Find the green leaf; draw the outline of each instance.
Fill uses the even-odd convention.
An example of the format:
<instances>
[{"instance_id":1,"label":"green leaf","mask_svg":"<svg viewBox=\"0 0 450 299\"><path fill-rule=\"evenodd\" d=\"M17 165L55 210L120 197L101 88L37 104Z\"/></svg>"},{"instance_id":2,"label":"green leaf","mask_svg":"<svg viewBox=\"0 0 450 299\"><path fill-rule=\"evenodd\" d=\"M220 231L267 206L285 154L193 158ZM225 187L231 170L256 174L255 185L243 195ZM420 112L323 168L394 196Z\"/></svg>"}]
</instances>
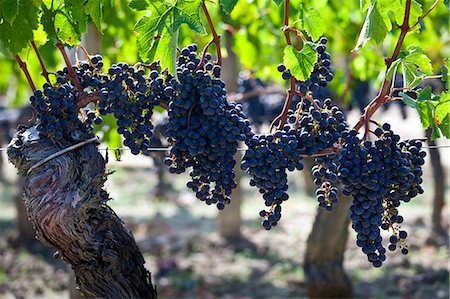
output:
<instances>
[{"instance_id":1,"label":"green leaf","mask_svg":"<svg viewBox=\"0 0 450 299\"><path fill-rule=\"evenodd\" d=\"M4 48L13 54L17 54L24 48L28 47L29 43L33 38L33 30L37 29L39 23L38 18L39 9L34 2L24 1L20 1L17 16L12 23L6 22L0 23L0 46Z\"/></svg>"},{"instance_id":2,"label":"green leaf","mask_svg":"<svg viewBox=\"0 0 450 299\"><path fill-rule=\"evenodd\" d=\"M103 8L104 4L107 0L87 0L87 1L84 8L85 13L90 16L97 28L100 32L104 32L102 30L103 12Z\"/></svg>"},{"instance_id":3,"label":"green leaf","mask_svg":"<svg viewBox=\"0 0 450 299\"><path fill-rule=\"evenodd\" d=\"M447 115L441 122L439 126L438 126L442 133L446 138L450 139L450 114L447 114Z\"/></svg>"},{"instance_id":4,"label":"green leaf","mask_svg":"<svg viewBox=\"0 0 450 299\"><path fill-rule=\"evenodd\" d=\"M86 32L87 28L87 23L88 19L87 15L86 15L82 5L80 5L79 1L75 0L64 0L64 7L68 16L71 19L72 25L76 30L79 34L80 33Z\"/></svg>"},{"instance_id":5,"label":"green leaf","mask_svg":"<svg viewBox=\"0 0 450 299\"><path fill-rule=\"evenodd\" d=\"M224 12L227 14L230 14L234 8L238 1L239 0L220 0L220 3Z\"/></svg>"},{"instance_id":6,"label":"green leaf","mask_svg":"<svg viewBox=\"0 0 450 299\"><path fill-rule=\"evenodd\" d=\"M135 26L135 30L138 34L138 40L140 47L140 55L144 62L153 61L159 58L160 64L163 69L167 68L171 74L175 74L175 63L178 32L179 27L184 23L199 34L205 34L206 32L200 18L201 0L181 1L160 1L149 2L147 9L150 14L141 18Z\"/></svg>"},{"instance_id":7,"label":"green leaf","mask_svg":"<svg viewBox=\"0 0 450 299\"><path fill-rule=\"evenodd\" d=\"M450 0L444 0L444 3L448 10L449 9L450 11Z\"/></svg>"},{"instance_id":8,"label":"green leaf","mask_svg":"<svg viewBox=\"0 0 450 299\"><path fill-rule=\"evenodd\" d=\"M446 91L448 92L442 92L439 98L439 101L436 106L435 112L435 116L436 122L439 122L443 120L450 112L450 92Z\"/></svg>"},{"instance_id":9,"label":"green leaf","mask_svg":"<svg viewBox=\"0 0 450 299\"><path fill-rule=\"evenodd\" d=\"M48 40L48 37L41 23L38 27L37 29L33 31L33 40L38 47L45 44Z\"/></svg>"},{"instance_id":10,"label":"green leaf","mask_svg":"<svg viewBox=\"0 0 450 299\"><path fill-rule=\"evenodd\" d=\"M317 55L315 51L314 47L311 43L307 43L299 52L292 46L286 46L284 50L283 62L290 71L295 78L300 81L304 81L309 78L310 75L313 70L314 65L317 61Z\"/></svg>"},{"instance_id":11,"label":"green leaf","mask_svg":"<svg viewBox=\"0 0 450 299\"><path fill-rule=\"evenodd\" d=\"M136 10L146 10L148 5L148 4L147 0L133 0L127 5L132 8Z\"/></svg>"},{"instance_id":12,"label":"green leaf","mask_svg":"<svg viewBox=\"0 0 450 299\"><path fill-rule=\"evenodd\" d=\"M407 94L403 92L400 92L399 94L402 98L404 103L409 106L413 108L415 108L417 107L416 100L411 97Z\"/></svg>"},{"instance_id":13,"label":"green leaf","mask_svg":"<svg viewBox=\"0 0 450 299\"><path fill-rule=\"evenodd\" d=\"M442 81L444 81L446 85L447 89L450 89L449 71L450 67L450 59L448 58L444 58L444 64L441 69L442 71Z\"/></svg>"},{"instance_id":14,"label":"green leaf","mask_svg":"<svg viewBox=\"0 0 450 299\"><path fill-rule=\"evenodd\" d=\"M368 13L365 20L362 28L356 45L353 51L359 50L361 48L370 40L372 39L378 44L383 40L387 33L388 29L383 21L382 17L376 7L375 3L371 2L370 7L369 5Z\"/></svg>"},{"instance_id":15,"label":"green leaf","mask_svg":"<svg viewBox=\"0 0 450 299\"><path fill-rule=\"evenodd\" d=\"M412 64L418 67L420 72L421 71L425 74L431 75L432 73L432 66L431 61L420 47L415 45L412 45L407 48L408 54L403 59L403 63Z\"/></svg>"},{"instance_id":16,"label":"green leaf","mask_svg":"<svg viewBox=\"0 0 450 299\"><path fill-rule=\"evenodd\" d=\"M272 0L275 4L279 6L279 5L285 1L282 0Z\"/></svg>"},{"instance_id":17,"label":"green leaf","mask_svg":"<svg viewBox=\"0 0 450 299\"><path fill-rule=\"evenodd\" d=\"M56 13L54 21L54 26L57 31L57 38L66 44L71 45L75 45L80 43L81 39L81 33L78 29L76 25L62 13Z\"/></svg>"},{"instance_id":18,"label":"green leaf","mask_svg":"<svg viewBox=\"0 0 450 299\"><path fill-rule=\"evenodd\" d=\"M428 86L427 87L420 91L416 103L417 104L416 108L419 114L422 125L424 129L427 129L433 122L434 116L434 105L431 104L431 88L432 87Z\"/></svg>"},{"instance_id":19,"label":"green leaf","mask_svg":"<svg viewBox=\"0 0 450 299\"><path fill-rule=\"evenodd\" d=\"M407 88L411 89L417 87L423 80L423 74L417 70L416 66L412 63L402 62L402 69L403 75L404 87Z\"/></svg>"},{"instance_id":20,"label":"green leaf","mask_svg":"<svg viewBox=\"0 0 450 299\"><path fill-rule=\"evenodd\" d=\"M321 37L325 30L325 24L323 23L323 19L320 14L319 11L313 8L309 8L308 10L305 10L302 5L301 9L301 13L302 29L303 29L315 40L319 39Z\"/></svg>"},{"instance_id":21,"label":"green leaf","mask_svg":"<svg viewBox=\"0 0 450 299\"><path fill-rule=\"evenodd\" d=\"M4 18L11 26L14 21L15 20L19 10L19 0L4 0L0 1L1 6L0 7L0 15L3 19Z\"/></svg>"},{"instance_id":22,"label":"green leaf","mask_svg":"<svg viewBox=\"0 0 450 299\"><path fill-rule=\"evenodd\" d=\"M405 5L402 5L402 0L376 0L375 4L383 22L387 29L387 31L392 31L392 24L391 20L390 15L393 15L398 25L402 24L405 7Z\"/></svg>"},{"instance_id":23,"label":"green leaf","mask_svg":"<svg viewBox=\"0 0 450 299\"><path fill-rule=\"evenodd\" d=\"M393 26L392 21L395 20L396 25L400 25L403 21L405 10L406 0L370 0L370 6L367 1L361 0L360 6L363 11L368 10L366 18L362 28L356 45L354 51L359 49L365 45L372 38L378 45L384 39L387 33L392 30ZM422 14L422 9L420 4L416 1L412 0L410 10L409 26L413 25Z\"/></svg>"},{"instance_id":24,"label":"green leaf","mask_svg":"<svg viewBox=\"0 0 450 299\"><path fill-rule=\"evenodd\" d=\"M396 59L391 65L386 74L386 80L391 81L395 75L399 66L401 62L401 59Z\"/></svg>"},{"instance_id":25,"label":"green leaf","mask_svg":"<svg viewBox=\"0 0 450 299\"><path fill-rule=\"evenodd\" d=\"M365 13L369 7L370 3L370 0L360 0L360 9L362 13Z\"/></svg>"}]
</instances>

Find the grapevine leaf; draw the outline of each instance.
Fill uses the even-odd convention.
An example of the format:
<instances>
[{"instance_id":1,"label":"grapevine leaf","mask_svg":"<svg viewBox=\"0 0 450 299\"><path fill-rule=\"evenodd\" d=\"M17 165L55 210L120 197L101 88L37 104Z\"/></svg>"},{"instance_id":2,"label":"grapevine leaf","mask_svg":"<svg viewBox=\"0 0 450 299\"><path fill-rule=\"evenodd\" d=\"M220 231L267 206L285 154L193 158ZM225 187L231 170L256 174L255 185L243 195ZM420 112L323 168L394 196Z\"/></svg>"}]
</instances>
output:
<instances>
[{"instance_id":1,"label":"grapevine leaf","mask_svg":"<svg viewBox=\"0 0 450 299\"><path fill-rule=\"evenodd\" d=\"M77 22L70 17L64 6L60 9L56 10L52 10L43 5L43 11L41 19L41 23L47 35L50 39L55 39L60 40L65 43L71 45L78 44L81 40L81 32ZM86 28L86 23L80 27Z\"/></svg>"},{"instance_id":2,"label":"grapevine leaf","mask_svg":"<svg viewBox=\"0 0 450 299\"><path fill-rule=\"evenodd\" d=\"M103 7L105 3L108 0L88 0L85 5L84 8L85 13L90 16L97 28L100 32L104 32L102 31L103 11Z\"/></svg>"},{"instance_id":3,"label":"grapevine leaf","mask_svg":"<svg viewBox=\"0 0 450 299\"><path fill-rule=\"evenodd\" d=\"M435 121L437 125L446 117L447 117L450 112L450 92L446 91L448 92L442 92L440 96L439 101L436 106L435 113Z\"/></svg>"},{"instance_id":4,"label":"grapevine leaf","mask_svg":"<svg viewBox=\"0 0 450 299\"><path fill-rule=\"evenodd\" d=\"M391 31L392 29L392 24L390 16L392 14L394 15L396 23L399 25L401 24L403 20L404 10L405 5L402 5L402 0L377 0L375 4L382 20L382 21L387 29L387 31Z\"/></svg>"},{"instance_id":5,"label":"grapevine leaf","mask_svg":"<svg viewBox=\"0 0 450 299\"><path fill-rule=\"evenodd\" d=\"M444 60L444 64L441 69L442 73L442 81L444 81L446 85L447 89L450 89L449 71L450 67L450 60L449 58L445 58Z\"/></svg>"},{"instance_id":6,"label":"grapevine leaf","mask_svg":"<svg viewBox=\"0 0 450 299\"><path fill-rule=\"evenodd\" d=\"M283 0L272 0L275 4L279 6L282 2L283 4Z\"/></svg>"},{"instance_id":7,"label":"grapevine leaf","mask_svg":"<svg viewBox=\"0 0 450 299\"><path fill-rule=\"evenodd\" d=\"M371 0L369 5L367 0L361 0L360 6L363 11L368 10L367 14L356 45L354 51L361 48L372 38L378 45L386 37L387 32L391 31L393 27L392 20L394 20L397 25L401 25L404 18L406 0ZM422 14L422 7L417 1L412 0L410 12L409 25L412 26Z\"/></svg>"},{"instance_id":8,"label":"grapevine leaf","mask_svg":"<svg viewBox=\"0 0 450 299\"><path fill-rule=\"evenodd\" d=\"M369 7L370 3L370 0L360 0L360 9L362 13L365 13Z\"/></svg>"},{"instance_id":9,"label":"grapevine leaf","mask_svg":"<svg viewBox=\"0 0 450 299\"><path fill-rule=\"evenodd\" d=\"M19 10L19 0L2 0L1 2L0 0L1 5L0 10L0 15L3 19L4 18L11 26L14 21L15 20Z\"/></svg>"},{"instance_id":10,"label":"grapevine leaf","mask_svg":"<svg viewBox=\"0 0 450 299\"><path fill-rule=\"evenodd\" d=\"M325 32L325 24L323 23L323 19L320 14L319 11L313 8L308 8L310 9L306 10L302 7L301 6L302 25L303 29L315 40L319 39L321 35Z\"/></svg>"},{"instance_id":11,"label":"grapevine leaf","mask_svg":"<svg viewBox=\"0 0 450 299\"><path fill-rule=\"evenodd\" d=\"M414 64L402 61L402 66L403 78L404 84L402 85L406 88L411 89L417 87L423 80L423 73L419 72Z\"/></svg>"},{"instance_id":12,"label":"grapevine leaf","mask_svg":"<svg viewBox=\"0 0 450 299\"><path fill-rule=\"evenodd\" d=\"M391 14L393 14L395 21L397 25L401 25L403 21L405 12L406 0L376 0L376 5L379 11L388 30L388 32L392 30ZM412 26L418 19L422 14L422 9L421 4L414 0L411 1L409 20L409 26Z\"/></svg>"},{"instance_id":13,"label":"grapevine leaf","mask_svg":"<svg viewBox=\"0 0 450 299\"><path fill-rule=\"evenodd\" d=\"M300 81L304 81L309 78L310 75L313 70L314 65L317 61L317 57L313 44L307 43L299 52L292 46L286 46L284 50L283 62L290 71L295 78Z\"/></svg>"},{"instance_id":14,"label":"grapevine leaf","mask_svg":"<svg viewBox=\"0 0 450 299\"><path fill-rule=\"evenodd\" d=\"M419 114L422 125L424 129L428 128L433 123L434 105L431 104L431 88L432 87L428 86L427 87L420 91L416 103L417 104L416 108Z\"/></svg>"},{"instance_id":15,"label":"grapevine leaf","mask_svg":"<svg viewBox=\"0 0 450 299\"><path fill-rule=\"evenodd\" d=\"M170 73L174 74L178 32L179 27L184 23L188 24L190 28L201 34L205 34L206 32L200 18L200 12L201 0L193 0L189 1L178 1L174 2L164 1L157 1L149 2L147 8L149 14L141 18L135 26L135 30L138 34L138 40L140 47L140 56L145 62L160 59L160 64L163 69L168 68Z\"/></svg>"},{"instance_id":16,"label":"grapevine leaf","mask_svg":"<svg viewBox=\"0 0 450 299\"><path fill-rule=\"evenodd\" d=\"M72 23L70 19L68 19L65 15L61 13L57 13L55 17L54 24L55 28L57 28L58 39L69 45L74 45L80 43L81 39L81 33L78 29L76 25L77 24Z\"/></svg>"},{"instance_id":17,"label":"grapevine leaf","mask_svg":"<svg viewBox=\"0 0 450 299\"><path fill-rule=\"evenodd\" d=\"M33 39L33 32L38 26L38 17L39 9L34 2L24 3L27 1L20 1L17 16L21 16L18 18L16 17L12 23L6 22L0 23L0 42L2 47L13 54L19 53L22 49L28 46L30 41Z\"/></svg>"},{"instance_id":18,"label":"grapevine leaf","mask_svg":"<svg viewBox=\"0 0 450 299\"><path fill-rule=\"evenodd\" d=\"M47 42L48 38L48 37L41 23L40 23L37 29L33 31L33 40L37 46L39 46L43 45Z\"/></svg>"},{"instance_id":19,"label":"grapevine leaf","mask_svg":"<svg viewBox=\"0 0 450 299\"><path fill-rule=\"evenodd\" d=\"M447 115L441 122L439 126L438 126L442 133L446 138L450 139L450 114L447 114Z\"/></svg>"},{"instance_id":20,"label":"grapevine leaf","mask_svg":"<svg viewBox=\"0 0 450 299\"><path fill-rule=\"evenodd\" d=\"M386 80L391 81L395 75L399 66L401 62L401 59L396 59L391 65L386 74Z\"/></svg>"},{"instance_id":21,"label":"grapevine leaf","mask_svg":"<svg viewBox=\"0 0 450 299\"><path fill-rule=\"evenodd\" d=\"M427 56L419 46L418 46L413 45L407 48L408 53L406 57L403 58L403 63L412 64L417 66L421 72L422 72L429 75L432 74L432 67L430 59Z\"/></svg>"},{"instance_id":22,"label":"grapevine leaf","mask_svg":"<svg viewBox=\"0 0 450 299\"><path fill-rule=\"evenodd\" d=\"M132 8L136 10L146 10L148 5L148 4L147 0L133 0L127 5Z\"/></svg>"},{"instance_id":23,"label":"grapevine leaf","mask_svg":"<svg viewBox=\"0 0 450 299\"><path fill-rule=\"evenodd\" d=\"M388 30L375 4L376 3L371 2L370 6L369 6L367 15L360 33L357 43L353 51L359 50L361 48L371 39L375 40L377 44L383 40L386 35Z\"/></svg>"},{"instance_id":24,"label":"grapevine leaf","mask_svg":"<svg viewBox=\"0 0 450 299\"><path fill-rule=\"evenodd\" d=\"M402 98L404 103L409 106L413 108L417 108L416 100L411 97L407 94L403 92L400 92L399 94Z\"/></svg>"},{"instance_id":25,"label":"grapevine leaf","mask_svg":"<svg viewBox=\"0 0 450 299\"><path fill-rule=\"evenodd\" d=\"M220 3L224 12L227 14L230 14L234 8L237 3L238 0L220 0Z\"/></svg>"},{"instance_id":26,"label":"grapevine leaf","mask_svg":"<svg viewBox=\"0 0 450 299\"><path fill-rule=\"evenodd\" d=\"M67 13L67 14L71 20L73 26L77 29L76 31L80 33L85 32L87 29L87 24L88 18L84 11L83 7L79 3L79 1L73 0L64 0L64 7Z\"/></svg>"},{"instance_id":27,"label":"grapevine leaf","mask_svg":"<svg viewBox=\"0 0 450 299\"><path fill-rule=\"evenodd\" d=\"M450 126L450 92L442 92L440 96L436 96L432 94L430 85L427 87L420 91L417 102L417 108L422 124L425 129L431 127L432 131L431 138L435 139L440 137L441 133L448 138Z\"/></svg>"}]
</instances>

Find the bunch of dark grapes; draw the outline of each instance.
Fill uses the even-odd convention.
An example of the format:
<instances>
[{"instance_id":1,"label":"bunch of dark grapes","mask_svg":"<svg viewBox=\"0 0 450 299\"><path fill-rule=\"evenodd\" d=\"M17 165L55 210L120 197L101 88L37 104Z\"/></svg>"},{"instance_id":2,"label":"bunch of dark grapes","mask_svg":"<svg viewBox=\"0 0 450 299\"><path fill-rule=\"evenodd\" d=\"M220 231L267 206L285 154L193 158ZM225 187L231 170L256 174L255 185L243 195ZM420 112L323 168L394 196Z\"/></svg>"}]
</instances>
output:
<instances>
[{"instance_id":1,"label":"bunch of dark grapes","mask_svg":"<svg viewBox=\"0 0 450 299\"><path fill-rule=\"evenodd\" d=\"M103 85L100 96L101 100L99 105L101 114L112 113L116 119L118 128L118 133L124 137L124 145L131 149L131 153L136 155L150 146L150 140L153 135L153 125L151 119L153 112L153 108L159 104L164 92L165 85L158 71L152 70L147 77L143 69L137 69L125 63L119 63L110 67L108 71L108 78Z\"/></svg>"},{"instance_id":2,"label":"bunch of dark grapes","mask_svg":"<svg viewBox=\"0 0 450 299\"><path fill-rule=\"evenodd\" d=\"M243 113L240 105L227 101L226 96L225 84L220 78L221 67L212 63L212 57L209 53L203 57L199 57L196 52L198 49L197 45L191 45L182 49L177 62L177 78L169 81L164 91L170 98L168 109L169 122L167 126L166 135L172 147L165 163L173 173L183 173L187 168L192 167L190 174L192 179L186 185L195 192L197 197L208 204L216 204L218 209L222 209L231 201L230 197L232 190L236 187L234 167L235 163L234 155L240 142L252 136L248 120Z\"/></svg>"},{"instance_id":3,"label":"bunch of dark grapes","mask_svg":"<svg viewBox=\"0 0 450 299\"><path fill-rule=\"evenodd\" d=\"M326 51L327 37L322 37L319 42L316 46L317 57L317 61L314 65L313 70L309 77L306 81L297 81L297 90L304 94L310 91L314 93L322 87L326 87L328 83L333 79L333 74L330 67L331 63L331 58L330 54ZM289 69L288 70L284 64L280 64L277 68L278 71L282 73L282 78L285 80L289 80L292 76Z\"/></svg>"},{"instance_id":4,"label":"bunch of dark grapes","mask_svg":"<svg viewBox=\"0 0 450 299\"><path fill-rule=\"evenodd\" d=\"M268 230L277 224L281 217L281 204L289 198L287 192L288 188L287 174L286 170L302 170L304 166L301 162L302 158L299 153L297 139L293 131L287 130L279 130L272 135L264 135L254 136L246 142L248 147L242 162L241 168L246 171L251 175L250 185L258 188L263 197L266 206L270 207L268 211L262 210L259 215L263 218L262 226Z\"/></svg>"},{"instance_id":5,"label":"bunch of dark grapes","mask_svg":"<svg viewBox=\"0 0 450 299\"><path fill-rule=\"evenodd\" d=\"M339 176L344 185L344 194L353 196L353 202L349 212L353 228L357 233L357 244L368 257L369 261L376 267L380 267L386 257L380 233L380 228L387 230L392 229L392 234L389 239L390 243L388 249L393 250L400 247L403 254L409 253L404 239L408 236L406 232L397 225L403 222L403 217L399 215L397 209L401 201L408 201L419 193L424 191L420 188L424 152L420 150L421 143L417 141L400 142L400 137L392 132L389 124L384 124L373 132L378 138L373 142L367 140L363 142L357 137L357 132L353 130L344 135L345 142L341 155L339 170ZM408 153L408 147L412 147L415 154Z\"/></svg>"},{"instance_id":6,"label":"bunch of dark grapes","mask_svg":"<svg viewBox=\"0 0 450 299\"><path fill-rule=\"evenodd\" d=\"M243 159L242 169L248 172L252 178L250 184L257 187L262 194L266 205L270 209L261 211L260 215L263 219L263 226L268 229L277 224L280 218L281 206L282 202L288 199L287 188L288 190L287 171L303 170L302 156L312 156L325 149L333 149L338 146L341 137L346 128L344 116L337 106L333 106L330 99L325 100L323 104L317 100L311 101L304 99L299 103L296 111L288 110L287 123L273 134L255 136L247 142L248 149ZM338 156L331 151L329 156L320 157L315 161L320 165L313 169L319 188L317 193L320 206L330 210L333 203L337 202L337 189L331 184L337 181L337 169L336 160Z\"/></svg>"},{"instance_id":7,"label":"bunch of dark grapes","mask_svg":"<svg viewBox=\"0 0 450 299\"><path fill-rule=\"evenodd\" d=\"M52 85L46 82L43 86L43 91L37 89L30 98L31 105L34 108L37 120L37 130L44 141L50 144L58 144L62 139L74 142L79 142L93 136L92 130L88 128L79 120L76 103L76 93L71 83L65 81L59 76L56 84Z\"/></svg>"}]
</instances>

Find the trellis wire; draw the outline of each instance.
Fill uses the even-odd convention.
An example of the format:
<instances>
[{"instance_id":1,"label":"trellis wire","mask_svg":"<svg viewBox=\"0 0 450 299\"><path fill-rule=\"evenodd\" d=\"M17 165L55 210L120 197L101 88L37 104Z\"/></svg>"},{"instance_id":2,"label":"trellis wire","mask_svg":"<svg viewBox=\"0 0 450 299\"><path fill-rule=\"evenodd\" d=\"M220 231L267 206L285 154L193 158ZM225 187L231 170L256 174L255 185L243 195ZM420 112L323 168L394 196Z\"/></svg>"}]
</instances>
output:
<instances>
[{"instance_id":1,"label":"trellis wire","mask_svg":"<svg viewBox=\"0 0 450 299\"><path fill-rule=\"evenodd\" d=\"M120 148L100 148L97 150L102 151L117 151L121 150L126 151L131 149L123 147L122 147ZM147 148L146 151L168 151L172 148L168 147L156 147L152 148ZM422 148L427 149L433 149L446 148L450 148L450 145L439 145L435 146L422 146ZM245 151L248 149L246 148L239 148L236 150L241 151ZM0 147L0 151L6 151L7 149L8 148L2 147Z\"/></svg>"}]
</instances>

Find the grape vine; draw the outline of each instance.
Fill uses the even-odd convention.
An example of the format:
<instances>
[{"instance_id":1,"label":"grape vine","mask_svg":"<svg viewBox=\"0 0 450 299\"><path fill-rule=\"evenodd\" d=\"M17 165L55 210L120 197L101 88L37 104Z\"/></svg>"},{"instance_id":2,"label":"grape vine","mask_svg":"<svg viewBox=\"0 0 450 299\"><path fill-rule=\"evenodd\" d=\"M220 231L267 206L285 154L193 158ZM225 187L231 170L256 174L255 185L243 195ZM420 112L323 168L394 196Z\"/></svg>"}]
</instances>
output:
<instances>
[{"instance_id":1,"label":"grape vine","mask_svg":"<svg viewBox=\"0 0 450 299\"><path fill-rule=\"evenodd\" d=\"M389 124L379 124L371 118L379 107L391 101L403 99L412 106L417 104L408 95L415 94L419 100L428 95L423 91L414 89L426 75L419 70L429 68L424 58L414 64L413 76L406 72L411 69L411 56L416 57L422 52L415 48L408 48L408 54L402 53L401 48L405 37L436 5L438 1L426 12L411 21L412 0L405 2L398 40L391 56L385 59L386 67L385 76L378 94L366 107L362 116L353 128L348 126L343 112L330 98L320 97L320 93L333 79L331 56L327 51L328 39L304 27L301 31L289 24L290 1L284 2L284 25L282 29L286 40L285 56L276 69L289 84L282 112L272 121L269 133L254 134L241 105L228 100L225 82L220 79L222 68L221 37L216 31L204 1L194 1L184 10L175 5L165 11L172 17L160 16L154 28L146 28L148 17L144 17L136 26L141 42L150 49L141 49L141 55L152 60L152 64L118 62L105 70L102 55L89 55L87 60L71 66L61 40L56 44L67 66L53 74L48 72L34 42L30 43L39 59L46 82L41 89L36 89L25 64L17 54L16 59L26 76L33 93L30 100L35 112L36 129L46 142L58 145L61 140L77 143L94 137L94 125L101 125L103 117L110 114L116 119L117 131L124 139L123 143L136 155L148 149L154 136L153 114L157 105L167 110L168 120L165 135L170 146L170 150L164 162L170 172L178 174L189 171L190 179L186 184L200 200L221 210L232 201L231 195L236 186L234 168L236 164L235 155L239 146L244 143L247 147L240 167L251 176L250 185L257 188L261 194L266 208L259 212L263 227L268 230L277 225L281 219L283 202L288 200L288 172L304 170L303 157L314 158L314 165L311 170L315 185L318 206L330 212L338 201L339 187L343 186L342 193L353 198L350 213L352 227L357 234L357 243L374 267L380 267L386 258L386 250L383 243L382 230L390 231L387 248L392 251L398 248L404 254L408 253L407 232L401 228L404 218L399 213L400 203L409 201L423 192L421 185L425 153L419 140L402 140L391 129ZM213 39L201 50L195 43L179 49L175 46L180 24L185 23L201 34L204 30L201 20L194 18L201 10L205 14ZM401 64L406 84L394 93L392 82ZM435 132L444 132L436 105L432 111ZM158 42L173 45L168 52L158 58ZM373 33L362 31L356 50L371 38ZM247 92L251 89L247 78L241 78L241 88ZM189 18L174 19L187 11L191 13ZM215 57L207 51L213 43L216 49ZM153 14L162 3L149 8ZM132 2L136 9L142 10L141 4Z\"/></svg>"}]
</instances>

